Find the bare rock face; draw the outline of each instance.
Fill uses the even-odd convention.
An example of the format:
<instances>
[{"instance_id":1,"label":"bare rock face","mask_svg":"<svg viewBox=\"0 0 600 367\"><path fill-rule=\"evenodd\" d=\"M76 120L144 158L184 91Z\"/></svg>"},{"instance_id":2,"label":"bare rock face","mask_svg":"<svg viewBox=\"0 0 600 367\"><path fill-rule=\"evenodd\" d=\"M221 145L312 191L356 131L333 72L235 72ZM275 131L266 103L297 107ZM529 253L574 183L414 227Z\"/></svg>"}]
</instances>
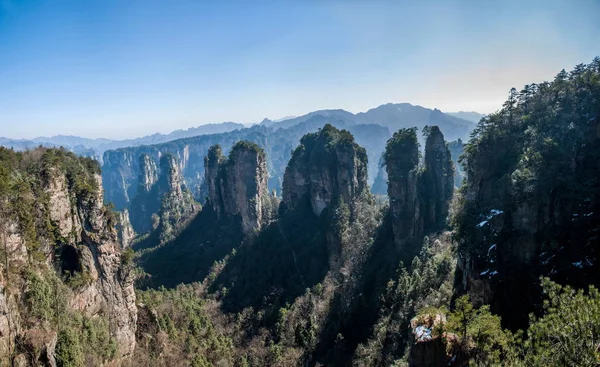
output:
<instances>
[{"instance_id":1,"label":"bare rock face","mask_svg":"<svg viewBox=\"0 0 600 367\"><path fill-rule=\"evenodd\" d=\"M140 191L145 192L149 192L158 180L158 169L156 164L154 160L152 160L150 156L146 154L142 154L139 159L139 163L141 171L140 178Z\"/></svg>"},{"instance_id":2,"label":"bare rock face","mask_svg":"<svg viewBox=\"0 0 600 367\"><path fill-rule=\"evenodd\" d=\"M425 146L424 167L425 169L421 177L423 193L421 200L423 209L425 232L431 232L442 228L445 226L449 208L449 203L452 198L454 187L454 169L450 152L444 139L443 135L437 126L432 126L429 131Z\"/></svg>"},{"instance_id":3,"label":"bare rock face","mask_svg":"<svg viewBox=\"0 0 600 367\"><path fill-rule=\"evenodd\" d=\"M335 202L343 202L349 204L351 209L355 199L367 190L367 158L365 149L356 144L352 135L346 130L339 130L327 123L319 132L305 135L301 140L300 145L294 152L285 172L283 183L283 202L291 209L299 208L305 200L309 201L314 215L320 215L323 210Z\"/></svg>"},{"instance_id":4,"label":"bare rock face","mask_svg":"<svg viewBox=\"0 0 600 367\"><path fill-rule=\"evenodd\" d=\"M160 177L158 183L158 194L161 199L159 215L160 219L161 232L161 236L166 238L175 230L179 228L186 220L190 218L199 210L199 206L195 201L191 193L185 185L179 164L173 155L168 154L161 156L160 165Z\"/></svg>"},{"instance_id":5,"label":"bare rock face","mask_svg":"<svg viewBox=\"0 0 600 367\"><path fill-rule=\"evenodd\" d=\"M402 129L394 134L388 142L384 157L388 179L388 192L395 246L399 252L404 251L422 236L423 230L420 214L420 207L417 187L419 156L417 136L415 129Z\"/></svg>"},{"instance_id":6,"label":"bare rock face","mask_svg":"<svg viewBox=\"0 0 600 367\"><path fill-rule=\"evenodd\" d=\"M205 160L205 169L209 203L216 212L218 217L237 217L241 219L242 230L245 235L264 226L270 218L274 199L269 195L267 186L268 176L266 165L266 156L262 148L253 143L242 141L233 146L227 159L223 157L219 146L214 146L209 149L209 153Z\"/></svg>"},{"instance_id":7,"label":"bare rock face","mask_svg":"<svg viewBox=\"0 0 600 367\"><path fill-rule=\"evenodd\" d=\"M454 185L454 172L451 157L442 133L437 126L433 126L428 129L423 167L419 167L419 147L415 129L401 129L389 140L384 156L384 160L388 177L388 192L395 244L399 252L407 253L408 258L417 254L424 234L440 230L445 226L449 208L449 203L452 198Z\"/></svg>"},{"instance_id":8,"label":"bare rock face","mask_svg":"<svg viewBox=\"0 0 600 367\"><path fill-rule=\"evenodd\" d=\"M131 243L135 236L135 231L134 231L130 221L129 213L130 212L126 209L118 213L119 216L117 225L116 226L118 233L119 242L122 244L123 248L130 247Z\"/></svg>"},{"instance_id":9,"label":"bare rock face","mask_svg":"<svg viewBox=\"0 0 600 367\"><path fill-rule=\"evenodd\" d=\"M73 196L61 183L65 177L58 174L49 180L50 183L47 188L49 195L58 199L50 201L50 211L52 220L57 225L66 241L61 248L62 268L74 266L91 277L88 284L75 292L69 303L71 308L82 312L91 317L100 314L107 315L110 323L115 326L113 333L119 347L119 356L130 356L135 348L135 334L137 313L133 283L133 277L121 267L120 246L114 224L110 223L103 205L102 180L98 174L95 177L99 190L93 195L75 200L76 206L66 205Z\"/></svg>"},{"instance_id":10,"label":"bare rock face","mask_svg":"<svg viewBox=\"0 0 600 367\"><path fill-rule=\"evenodd\" d=\"M201 135L169 142L124 148L104 152L102 173L106 188L106 201L113 203L118 210L123 210L129 206L140 192L138 188L145 180L140 178L145 177L144 170L148 165L138 158L145 154L155 167L160 167L160 160L163 155L170 154L178 161L186 186L198 201L203 200L201 189L205 174L204 169L204 159L209 148L214 145L219 144L224 147L230 147L236 142L242 140L252 141L265 148L267 139L263 128L256 128L231 131L224 133ZM152 186L152 181L146 181L150 187Z\"/></svg>"},{"instance_id":11,"label":"bare rock face","mask_svg":"<svg viewBox=\"0 0 600 367\"><path fill-rule=\"evenodd\" d=\"M436 329L446 323L445 315L441 314L430 315L422 319L415 318L411 320L411 329L415 339L410 351L409 358L409 366L420 367L442 367L447 366L446 349L446 343L442 335L436 335Z\"/></svg>"},{"instance_id":12,"label":"bare rock face","mask_svg":"<svg viewBox=\"0 0 600 367\"><path fill-rule=\"evenodd\" d=\"M83 280L71 289L64 284L60 285L66 301L66 311L78 311L87 316L105 318L110 326L110 332L118 347L116 358L120 359L131 355L135 347L135 337L137 313L133 283L133 277L122 263L120 246L112 212L103 203L102 179L99 174L99 169L92 161L78 158L63 151L39 149L12 160L23 158L23 164L30 164L29 169L39 169L41 174L28 177L28 184L9 196L0 190L0 210L4 213L0 219L0 243L6 256L0 265L0 355L14 355L13 363L43 363L54 366L54 349L56 345L56 331L48 321L37 320L22 303L33 275L39 277L41 282L59 282L76 273ZM22 347L30 349L27 356L15 356L15 344L17 340L23 341ZM18 180L28 174L16 166L10 176ZM15 200L14 195L22 196Z\"/></svg>"},{"instance_id":13,"label":"bare rock face","mask_svg":"<svg viewBox=\"0 0 600 367\"><path fill-rule=\"evenodd\" d=\"M222 153L221 145L216 145L209 148L208 155L204 158L205 170L205 180L207 187L209 203L217 213L220 216L223 209L222 197L220 193L220 185L218 180L219 172L219 168L226 158Z\"/></svg>"},{"instance_id":14,"label":"bare rock face","mask_svg":"<svg viewBox=\"0 0 600 367\"><path fill-rule=\"evenodd\" d=\"M200 208L187 188L182 176L180 163L172 154L161 154L158 170L154 161L146 154L140 156L139 162L141 169L139 180L140 183L137 194L131 203L130 208L133 229L138 233L146 233L156 229L152 217L159 216L162 238L170 237L171 233L194 214Z\"/></svg>"},{"instance_id":15,"label":"bare rock face","mask_svg":"<svg viewBox=\"0 0 600 367\"><path fill-rule=\"evenodd\" d=\"M57 332L40 329L29 329L24 333L23 342L23 346L35 366L39 364L51 367L56 367L57 365L55 357L55 350L57 342Z\"/></svg>"}]
</instances>

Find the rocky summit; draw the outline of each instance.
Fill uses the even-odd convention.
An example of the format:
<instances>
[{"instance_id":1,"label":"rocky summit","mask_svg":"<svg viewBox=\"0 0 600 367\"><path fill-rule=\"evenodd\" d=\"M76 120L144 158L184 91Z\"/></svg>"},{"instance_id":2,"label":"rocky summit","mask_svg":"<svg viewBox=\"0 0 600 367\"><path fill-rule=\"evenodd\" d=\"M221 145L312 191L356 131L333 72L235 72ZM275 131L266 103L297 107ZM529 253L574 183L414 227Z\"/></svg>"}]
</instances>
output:
<instances>
[{"instance_id":1,"label":"rocky summit","mask_svg":"<svg viewBox=\"0 0 600 367\"><path fill-rule=\"evenodd\" d=\"M286 169L283 182L283 202L290 208L298 208L304 200L308 200L315 215L320 215L324 209L334 203L344 202L351 205L355 198L367 191L367 158L365 149L356 144L352 135L347 130L339 130L328 124L316 133L308 134L301 139L300 144L295 150Z\"/></svg>"},{"instance_id":2,"label":"rocky summit","mask_svg":"<svg viewBox=\"0 0 600 367\"><path fill-rule=\"evenodd\" d=\"M208 203L219 217L239 217L243 233L248 234L256 230L260 230L268 221L271 216L274 198L269 195L267 186L268 176L266 162L266 156L264 150L257 145L247 141L240 141L232 147L228 157L224 157L219 144L211 147L205 160L205 179L208 190Z\"/></svg>"}]
</instances>

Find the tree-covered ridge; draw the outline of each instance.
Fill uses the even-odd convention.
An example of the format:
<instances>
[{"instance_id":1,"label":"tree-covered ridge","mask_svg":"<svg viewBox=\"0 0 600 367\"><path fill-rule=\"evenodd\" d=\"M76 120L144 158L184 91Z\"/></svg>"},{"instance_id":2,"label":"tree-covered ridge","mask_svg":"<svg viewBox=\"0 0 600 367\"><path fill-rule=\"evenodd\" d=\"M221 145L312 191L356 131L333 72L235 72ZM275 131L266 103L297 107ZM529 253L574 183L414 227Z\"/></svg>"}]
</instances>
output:
<instances>
[{"instance_id":1,"label":"tree-covered ridge","mask_svg":"<svg viewBox=\"0 0 600 367\"><path fill-rule=\"evenodd\" d=\"M455 217L456 237L459 241L467 289L477 302L491 303L493 311L498 312L507 324L514 327L524 327L530 310L539 309L539 290L537 279L541 275L579 287L597 283L600 276L598 264L600 244L598 234L600 219L600 58L596 58L591 64L579 65L569 72L561 71L552 82L529 85L519 92L513 89L501 110L482 119L475 130L463 156L467 178L458 200L460 207ZM507 299L521 299L522 303L510 305Z\"/></svg>"}]
</instances>

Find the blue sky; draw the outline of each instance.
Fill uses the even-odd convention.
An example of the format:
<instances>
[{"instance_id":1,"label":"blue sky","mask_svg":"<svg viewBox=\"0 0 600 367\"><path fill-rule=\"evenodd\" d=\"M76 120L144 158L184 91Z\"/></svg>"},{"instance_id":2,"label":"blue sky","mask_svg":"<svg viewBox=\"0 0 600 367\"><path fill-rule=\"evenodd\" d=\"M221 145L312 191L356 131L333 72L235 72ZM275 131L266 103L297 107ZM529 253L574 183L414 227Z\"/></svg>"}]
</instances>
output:
<instances>
[{"instance_id":1,"label":"blue sky","mask_svg":"<svg viewBox=\"0 0 600 367\"><path fill-rule=\"evenodd\" d=\"M266 117L274 119L326 108L343 108L356 113L387 102L407 102L445 111L472 110L491 113L501 105L510 87L551 79L560 69L591 60L600 54L600 0L458 1L268 1L41 0L0 0L0 136L27 138L43 135L69 134L90 137L126 138L223 121L258 122Z\"/></svg>"}]
</instances>

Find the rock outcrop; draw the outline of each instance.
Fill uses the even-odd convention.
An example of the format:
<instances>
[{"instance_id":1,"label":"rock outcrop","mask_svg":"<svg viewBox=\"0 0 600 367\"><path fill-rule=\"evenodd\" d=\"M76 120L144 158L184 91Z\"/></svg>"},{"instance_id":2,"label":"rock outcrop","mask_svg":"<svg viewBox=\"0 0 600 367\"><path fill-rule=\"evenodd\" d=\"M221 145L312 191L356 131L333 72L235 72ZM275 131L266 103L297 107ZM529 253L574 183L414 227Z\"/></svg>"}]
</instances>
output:
<instances>
[{"instance_id":1,"label":"rock outcrop","mask_svg":"<svg viewBox=\"0 0 600 367\"><path fill-rule=\"evenodd\" d=\"M107 321L108 331L117 344L116 359L130 356L134 351L137 313L132 275L122 261L121 252L113 214L103 203L102 181L97 164L91 160L77 157L62 150L49 150L41 148L18 156L13 152L3 151L1 165L0 182L10 184L0 188L0 237L4 258L0 266L0 355L13 356L15 361L53 365L56 340L55 316L58 312L75 313L92 318L98 317ZM23 340L23 348L30 348L30 356L16 355L16 340ZM49 305L42 303L49 298L54 301ZM52 307L50 317L45 307ZM19 165L10 165L20 159ZM33 362L29 357L39 359Z\"/></svg>"},{"instance_id":2,"label":"rock outcrop","mask_svg":"<svg viewBox=\"0 0 600 367\"><path fill-rule=\"evenodd\" d=\"M154 167L160 167L160 160L163 155L170 154L177 160L185 184L197 200L203 199L205 193L201 191L204 175L204 159L209 148L216 144L226 147L231 147L236 141L247 140L257 143L261 146L266 146L266 137L264 133L265 128L257 127L253 129L238 130L225 133L213 134L181 139L171 142L105 151L103 158L103 168L102 173L106 188L106 201L113 203L118 210L122 210L128 207L142 191L139 190L140 184L151 184L147 188L152 186L151 180L146 181L146 169L151 161ZM140 156L147 156L147 160L141 160Z\"/></svg>"},{"instance_id":3,"label":"rock outcrop","mask_svg":"<svg viewBox=\"0 0 600 367\"><path fill-rule=\"evenodd\" d=\"M50 196L50 218L61 234L60 255L62 272L74 270L89 276L88 284L76 290L69 302L71 308L82 312L90 317L101 314L107 316L110 324L114 326L113 333L119 347L119 355L127 356L132 354L135 346L135 333L137 313L132 275L122 269L120 255L121 249L113 223L109 223L103 203L102 182L100 175L94 177L99 189L95 194L88 197L74 198L75 194L66 188L65 175L55 171L50 177L46 191ZM78 204L73 206L73 201Z\"/></svg>"},{"instance_id":4,"label":"rock outcrop","mask_svg":"<svg viewBox=\"0 0 600 367\"><path fill-rule=\"evenodd\" d=\"M432 126L429 130L425 145L424 164L424 170L421 177L422 185L421 199L422 207L422 213L424 220L424 231L427 233L441 229L446 226L446 219L448 214L450 201L452 198L454 187L454 169L451 155L446 143L443 135L437 126Z\"/></svg>"},{"instance_id":5,"label":"rock outcrop","mask_svg":"<svg viewBox=\"0 0 600 367\"><path fill-rule=\"evenodd\" d=\"M292 126L284 129L259 126L218 134L204 135L191 138L180 139L165 143L106 151L104 155L103 176L106 188L106 202L113 202L118 210L123 210L133 201L138 194L141 172L144 166L138 159L142 154L146 154L158 167L160 156L168 153L173 155L179 163L185 183L197 201L203 202L207 194L204 167L204 159L210 146L219 145L223 148L223 154L228 155L230 147L238 141L244 140L254 142L264 149L267 156L267 168L270 174L268 182L269 190L276 190L280 196L285 169L294 149L304 134L315 132L327 122L338 128L350 131L355 137L358 144L366 148L369 156L369 176L374 178L377 173L377 163L386 141L390 135L389 130L382 126L347 120L336 115L316 113L302 119Z\"/></svg>"},{"instance_id":6,"label":"rock outcrop","mask_svg":"<svg viewBox=\"0 0 600 367\"><path fill-rule=\"evenodd\" d=\"M153 160L144 153L139 159L141 170L138 193L131 203L130 208L133 229L138 233L146 233L157 229L161 226L161 236L168 237L172 231L180 227L182 223L191 218L199 208L193 197L192 193L188 190L183 178L180 165L174 156L170 154L161 154L158 168Z\"/></svg>"},{"instance_id":7,"label":"rock outcrop","mask_svg":"<svg viewBox=\"0 0 600 367\"><path fill-rule=\"evenodd\" d=\"M118 234L118 239L124 249L130 246L132 242L136 235L131 224L130 219L129 212L126 208L123 212L118 212L119 217L118 218L118 222L116 226Z\"/></svg>"},{"instance_id":8,"label":"rock outcrop","mask_svg":"<svg viewBox=\"0 0 600 367\"><path fill-rule=\"evenodd\" d=\"M209 204L217 214L219 218L227 218L240 217L243 234L247 234L260 229L267 223L271 216L275 198L269 195L267 186L268 176L265 151L257 145L247 141L240 141L233 146L227 159L223 155L219 145L211 147L205 161L205 170Z\"/></svg>"},{"instance_id":9,"label":"rock outcrop","mask_svg":"<svg viewBox=\"0 0 600 367\"><path fill-rule=\"evenodd\" d=\"M384 154L384 158L388 179L388 192L394 239L397 250L410 258L418 253L424 234L440 230L446 225L446 219L448 215L449 203L452 198L454 185L454 172L451 157L442 133L436 125L427 129L424 161L423 168L419 164L419 146L416 134L416 129L402 129L395 133L388 143Z\"/></svg>"},{"instance_id":10,"label":"rock outcrop","mask_svg":"<svg viewBox=\"0 0 600 367\"><path fill-rule=\"evenodd\" d=\"M158 194L161 201L159 214L160 220L160 233L163 238L169 237L173 231L179 229L183 223L192 217L200 208L194 199L192 194L187 188L184 182L180 167L176 159L171 154L166 154L161 157L160 164L160 175L158 183Z\"/></svg>"},{"instance_id":11,"label":"rock outcrop","mask_svg":"<svg viewBox=\"0 0 600 367\"><path fill-rule=\"evenodd\" d=\"M434 315L428 315L423 318L412 318L410 325L414 338L414 342L411 347L409 357L409 366L413 367L444 367L448 365L446 355L447 346L443 335L439 335L439 330L443 330L443 325L447 322L444 314L438 314Z\"/></svg>"},{"instance_id":12,"label":"rock outcrop","mask_svg":"<svg viewBox=\"0 0 600 367\"><path fill-rule=\"evenodd\" d=\"M461 191L460 205L454 219L458 243L459 266L457 272L465 290L475 305L490 304L491 310L502 318L503 326L513 329L524 328L530 323L530 312L541 311L544 298L540 283L540 276L575 288L587 289L589 285L598 286L600 277L599 257L600 189L600 116L597 99L570 96L597 96L600 92L600 84L589 82L600 77L600 59L595 59L590 65L578 65L570 74L562 70L551 83L529 85L521 92L512 90L502 109L484 118L465 150L464 157L467 180Z\"/></svg>"},{"instance_id":13,"label":"rock outcrop","mask_svg":"<svg viewBox=\"0 0 600 367\"><path fill-rule=\"evenodd\" d=\"M315 215L320 215L324 209L332 204L343 202L349 205L351 209L356 198L367 191L367 157L365 149L356 144L352 135L347 130L339 130L327 123L323 128L316 133L307 134L301 139L300 144L294 152L285 172L283 183L283 201L289 209L299 208L308 201L312 210Z\"/></svg>"},{"instance_id":14,"label":"rock outcrop","mask_svg":"<svg viewBox=\"0 0 600 367\"><path fill-rule=\"evenodd\" d=\"M388 177L388 192L395 246L399 252L407 251L408 247L418 242L423 232L417 186L418 177L419 151L415 129L402 129L395 133L388 142L384 156L386 169ZM411 253L416 252L411 249Z\"/></svg>"}]
</instances>

